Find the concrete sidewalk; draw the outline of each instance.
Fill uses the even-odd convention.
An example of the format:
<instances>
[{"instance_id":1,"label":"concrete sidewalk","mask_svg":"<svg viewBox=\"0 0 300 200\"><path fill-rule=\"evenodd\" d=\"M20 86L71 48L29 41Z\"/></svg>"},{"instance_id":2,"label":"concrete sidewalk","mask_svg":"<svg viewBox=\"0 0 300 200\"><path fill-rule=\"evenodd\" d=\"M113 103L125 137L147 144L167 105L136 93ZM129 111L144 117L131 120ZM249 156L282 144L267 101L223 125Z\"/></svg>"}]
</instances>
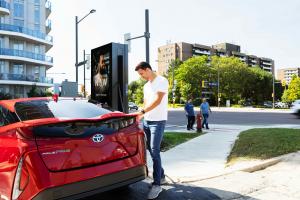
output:
<instances>
[{"instance_id":1,"label":"concrete sidewalk","mask_svg":"<svg viewBox=\"0 0 300 200\"><path fill-rule=\"evenodd\" d=\"M161 153L163 167L168 178L173 182L191 182L215 177L231 173L238 170L253 169L260 166L266 162L266 165L275 163L279 161L278 159L265 161L259 161L245 162L241 164L230 167L225 166L227 157L230 152L232 147L240 132L252 128L273 128L277 127L288 128L300 128L300 125L266 126L245 126L223 125L217 125L211 124L209 130L203 129L206 134L179 145L165 152ZM165 132L170 131L187 132L184 126L167 126ZM148 163L150 174L152 173L152 164L150 155L148 153Z\"/></svg>"},{"instance_id":2,"label":"concrete sidewalk","mask_svg":"<svg viewBox=\"0 0 300 200\"><path fill-rule=\"evenodd\" d=\"M244 107L239 108L233 107L211 107L211 110L214 112L256 112L273 113L291 113L291 110L289 109L278 109L266 108L262 108ZM182 107L178 108L171 108L167 109L170 111L182 111L185 109ZM199 110L199 106L195 106L195 111L197 111Z\"/></svg>"}]
</instances>

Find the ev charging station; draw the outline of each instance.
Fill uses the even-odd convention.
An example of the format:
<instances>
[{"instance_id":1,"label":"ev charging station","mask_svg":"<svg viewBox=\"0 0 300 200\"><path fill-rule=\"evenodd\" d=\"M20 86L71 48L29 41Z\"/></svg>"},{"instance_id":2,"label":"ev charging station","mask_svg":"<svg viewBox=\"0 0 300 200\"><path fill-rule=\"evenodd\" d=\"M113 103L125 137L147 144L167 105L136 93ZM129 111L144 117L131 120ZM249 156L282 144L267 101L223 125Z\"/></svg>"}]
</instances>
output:
<instances>
[{"instance_id":1,"label":"ev charging station","mask_svg":"<svg viewBox=\"0 0 300 200\"><path fill-rule=\"evenodd\" d=\"M128 113L128 46L125 44L114 43L110 43L91 50L91 99L95 101L100 103L104 108L108 108L113 110L117 110L123 112Z\"/></svg>"}]
</instances>

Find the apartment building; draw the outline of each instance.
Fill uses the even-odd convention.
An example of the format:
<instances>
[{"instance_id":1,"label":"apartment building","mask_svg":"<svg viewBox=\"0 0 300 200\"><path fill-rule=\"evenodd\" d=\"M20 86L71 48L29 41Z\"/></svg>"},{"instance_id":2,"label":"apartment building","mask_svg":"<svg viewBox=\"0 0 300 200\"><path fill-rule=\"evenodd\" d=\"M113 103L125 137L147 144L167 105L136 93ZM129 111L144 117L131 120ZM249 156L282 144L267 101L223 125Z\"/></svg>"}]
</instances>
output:
<instances>
[{"instance_id":1,"label":"apartment building","mask_svg":"<svg viewBox=\"0 0 300 200\"><path fill-rule=\"evenodd\" d=\"M281 81L281 82L285 82L288 85L290 83L293 76L294 75L298 76L299 78L300 76L300 68L282 68L284 69L279 69L277 72L277 79Z\"/></svg>"},{"instance_id":2,"label":"apartment building","mask_svg":"<svg viewBox=\"0 0 300 200\"><path fill-rule=\"evenodd\" d=\"M46 55L46 54L53 45L53 38L49 35L48 35L51 30L51 22L48 18L51 13L51 2L47 0L0 0L0 93L9 94L14 98L26 97L33 85L36 85L38 90L43 92L48 88L53 86L53 80L46 77L46 71L53 66L53 58Z\"/></svg>"},{"instance_id":3,"label":"apartment building","mask_svg":"<svg viewBox=\"0 0 300 200\"><path fill-rule=\"evenodd\" d=\"M233 56L239 58L243 62L244 62L251 67L254 66L258 66L264 70L269 72L273 72L274 66L274 61L269 58L260 57L253 55L248 55L241 52L240 46L234 44L226 43L222 43L210 46L199 44L192 44L182 42L178 43L168 44L158 48L158 73L163 74L167 72L169 64L173 60L178 59L184 61L193 56L200 56L205 55L209 58L214 55L221 56Z\"/></svg>"}]
</instances>

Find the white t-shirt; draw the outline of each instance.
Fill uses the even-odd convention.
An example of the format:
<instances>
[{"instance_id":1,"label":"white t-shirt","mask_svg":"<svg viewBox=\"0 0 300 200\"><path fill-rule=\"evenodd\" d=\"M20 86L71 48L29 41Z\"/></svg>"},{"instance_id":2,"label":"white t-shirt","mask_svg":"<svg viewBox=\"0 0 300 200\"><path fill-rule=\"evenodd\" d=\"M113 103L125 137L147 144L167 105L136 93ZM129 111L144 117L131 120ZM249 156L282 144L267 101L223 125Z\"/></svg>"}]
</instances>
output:
<instances>
[{"instance_id":1,"label":"white t-shirt","mask_svg":"<svg viewBox=\"0 0 300 200\"><path fill-rule=\"evenodd\" d=\"M145 107L149 106L152 102L153 103L158 92L162 92L165 93L160 103L160 104L150 111L146 112L144 116L144 119L150 121L158 121L167 120L168 106L168 81L167 79L163 77L158 75L153 81L149 81L145 84L143 89L144 93L144 97Z\"/></svg>"}]
</instances>

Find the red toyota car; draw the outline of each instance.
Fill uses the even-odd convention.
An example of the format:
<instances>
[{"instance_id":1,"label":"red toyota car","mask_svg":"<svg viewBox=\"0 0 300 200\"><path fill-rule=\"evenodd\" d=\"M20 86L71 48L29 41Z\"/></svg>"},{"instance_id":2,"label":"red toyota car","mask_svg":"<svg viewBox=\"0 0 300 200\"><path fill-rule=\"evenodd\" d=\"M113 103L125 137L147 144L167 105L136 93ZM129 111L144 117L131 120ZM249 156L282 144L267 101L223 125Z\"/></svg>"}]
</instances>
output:
<instances>
[{"instance_id":1,"label":"red toyota car","mask_svg":"<svg viewBox=\"0 0 300 200\"><path fill-rule=\"evenodd\" d=\"M57 199L78 199L116 188L125 186L144 179L147 175L145 143L145 139L143 131L139 129L136 116L119 112L111 112L85 100L75 99L53 99L46 98L31 98L0 101L0 200L14 199L25 200L32 199L36 200Z\"/></svg>"}]
</instances>

